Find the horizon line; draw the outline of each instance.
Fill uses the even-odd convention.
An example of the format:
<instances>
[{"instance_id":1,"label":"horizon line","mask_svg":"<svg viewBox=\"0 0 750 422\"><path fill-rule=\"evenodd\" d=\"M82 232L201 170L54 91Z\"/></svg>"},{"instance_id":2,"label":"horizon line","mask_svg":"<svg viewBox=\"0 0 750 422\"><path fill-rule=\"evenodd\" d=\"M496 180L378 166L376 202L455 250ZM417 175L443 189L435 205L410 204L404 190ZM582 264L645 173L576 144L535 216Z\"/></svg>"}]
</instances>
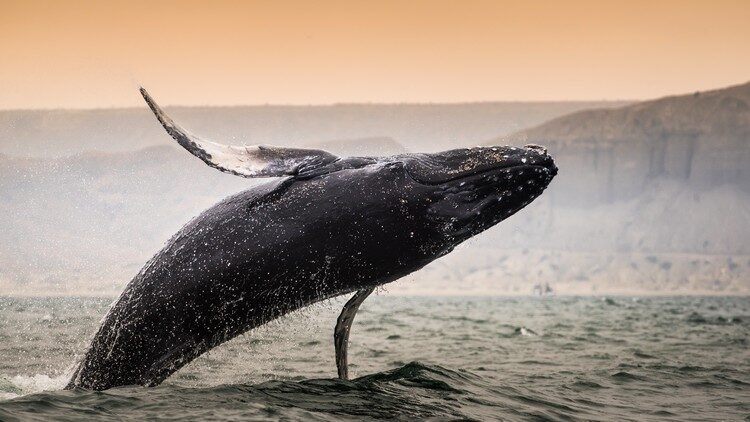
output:
<instances>
[{"instance_id":1,"label":"horizon line","mask_svg":"<svg viewBox=\"0 0 750 422\"><path fill-rule=\"evenodd\" d=\"M674 94L660 97L647 99L594 99L588 100L584 99L574 100L478 100L456 101L416 101L412 102L406 101L401 102L395 101L374 102L362 101L319 103L249 103L227 104L195 104L191 105L181 104L165 104L164 108L243 108L276 107L322 107L355 106L453 106L487 104L546 104L579 103L633 103L674 96ZM0 107L0 112L27 111L101 111L118 110L141 109L142 107L135 105L128 106L122 105L114 105L110 106L86 107L28 107L8 108ZM688 94L675 94L679 96Z\"/></svg>"}]
</instances>

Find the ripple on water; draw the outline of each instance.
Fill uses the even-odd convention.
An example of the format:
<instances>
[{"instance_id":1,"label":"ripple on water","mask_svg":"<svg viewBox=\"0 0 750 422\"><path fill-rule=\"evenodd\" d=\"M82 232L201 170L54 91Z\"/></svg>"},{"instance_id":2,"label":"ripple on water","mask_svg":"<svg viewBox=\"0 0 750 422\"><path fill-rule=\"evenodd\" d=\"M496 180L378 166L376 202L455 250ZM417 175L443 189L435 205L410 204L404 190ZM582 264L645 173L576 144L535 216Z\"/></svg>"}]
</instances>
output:
<instances>
[{"instance_id":1,"label":"ripple on water","mask_svg":"<svg viewBox=\"0 0 750 422\"><path fill-rule=\"evenodd\" d=\"M351 373L361 376L351 381L336 380L331 331L343 301L312 309L233 340L191 363L158 388L123 387L104 392L60 391L68 377L62 376L89 340L111 300L77 299L0 299L0 375L0 406L0 420L106 420L179 419L326 420L381 419L546 420L739 419L746 418L750 368L747 353L750 302L745 298L641 298L637 301L617 296L613 304L597 298L512 299L466 298L403 298L379 296L367 300L353 327L350 349Z\"/></svg>"}]
</instances>

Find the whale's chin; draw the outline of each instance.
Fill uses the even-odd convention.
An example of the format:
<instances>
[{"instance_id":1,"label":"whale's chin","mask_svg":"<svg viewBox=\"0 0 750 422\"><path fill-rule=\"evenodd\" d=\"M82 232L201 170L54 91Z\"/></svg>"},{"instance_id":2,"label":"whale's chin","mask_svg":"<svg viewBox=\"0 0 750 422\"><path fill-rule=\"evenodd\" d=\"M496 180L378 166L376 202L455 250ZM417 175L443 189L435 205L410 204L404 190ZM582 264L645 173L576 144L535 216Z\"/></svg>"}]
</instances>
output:
<instances>
[{"instance_id":1,"label":"whale's chin","mask_svg":"<svg viewBox=\"0 0 750 422\"><path fill-rule=\"evenodd\" d=\"M442 223L444 234L458 241L462 241L492 227L522 209L543 193L556 174L557 170L553 163L549 166L533 165L520 165L497 168L452 181L442 187L436 200L431 204L428 214L433 219Z\"/></svg>"}]
</instances>

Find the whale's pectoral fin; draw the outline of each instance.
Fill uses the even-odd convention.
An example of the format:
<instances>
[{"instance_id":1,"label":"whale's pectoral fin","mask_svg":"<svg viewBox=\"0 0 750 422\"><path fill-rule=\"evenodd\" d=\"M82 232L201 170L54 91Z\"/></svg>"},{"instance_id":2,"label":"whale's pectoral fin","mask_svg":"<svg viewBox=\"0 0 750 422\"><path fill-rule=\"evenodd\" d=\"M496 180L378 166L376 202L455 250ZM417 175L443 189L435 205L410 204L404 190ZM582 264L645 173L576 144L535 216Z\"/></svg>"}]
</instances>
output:
<instances>
[{"instance_id":1,"label":"whale's pectoral fin","mask_svg":"<svg viewBox=\"0 0 750 422\"><path fill-rule=\"evenodd\" d=\"M354 318L359 307L364 300L373 292L374 288L368 288L356 292L344 306L341 313L338 318L334 333L335 356L338 373L338 378L348 380L348 359L347 352L349 335Z\"/></svg>"},{"instance_id":2,"label":"whale's pectoral fin","mask_svg":"<svg viewBox=\"0 0 750 422\"><path fill-rule=\"evenodd\" d=\"M155 102L145 89L141 87L140 91L148 105L164 128L180 145L212 167L227 173L249 178L289 176L302 177L325 173L322 168L336 161L340 158L323 150L288 148L259 145L235 146L222 144L202 139L188 132L173 121Z\"/></svg>"}]
</instances>

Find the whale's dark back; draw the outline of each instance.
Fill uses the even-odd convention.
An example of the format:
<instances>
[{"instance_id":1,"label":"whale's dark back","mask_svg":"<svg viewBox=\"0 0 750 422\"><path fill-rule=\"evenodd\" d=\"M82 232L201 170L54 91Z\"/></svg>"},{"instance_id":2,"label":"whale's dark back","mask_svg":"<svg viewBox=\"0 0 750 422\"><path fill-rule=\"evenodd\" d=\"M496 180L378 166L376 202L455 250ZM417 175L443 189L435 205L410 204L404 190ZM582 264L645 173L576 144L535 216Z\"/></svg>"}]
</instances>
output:
<instances>
[{"instance_id":1,"label":"whale's dark back","mask_svg":"<svg viewBox=\"0 0 750 422\"><path fill-rule=\"evenodd\" d=\"M106 317L68 387L103 389L130 384L155 385L207 350L248 330L308 304L365 287L387 283L418 269L452 248L416 216L424 213L425 203L413 200L420 185L412 182L399 164L389 168L344 170L309 180L288 179L258 186L224 200L192 220L166 244L128 285Z\"/></svg>"}]
</instances>

